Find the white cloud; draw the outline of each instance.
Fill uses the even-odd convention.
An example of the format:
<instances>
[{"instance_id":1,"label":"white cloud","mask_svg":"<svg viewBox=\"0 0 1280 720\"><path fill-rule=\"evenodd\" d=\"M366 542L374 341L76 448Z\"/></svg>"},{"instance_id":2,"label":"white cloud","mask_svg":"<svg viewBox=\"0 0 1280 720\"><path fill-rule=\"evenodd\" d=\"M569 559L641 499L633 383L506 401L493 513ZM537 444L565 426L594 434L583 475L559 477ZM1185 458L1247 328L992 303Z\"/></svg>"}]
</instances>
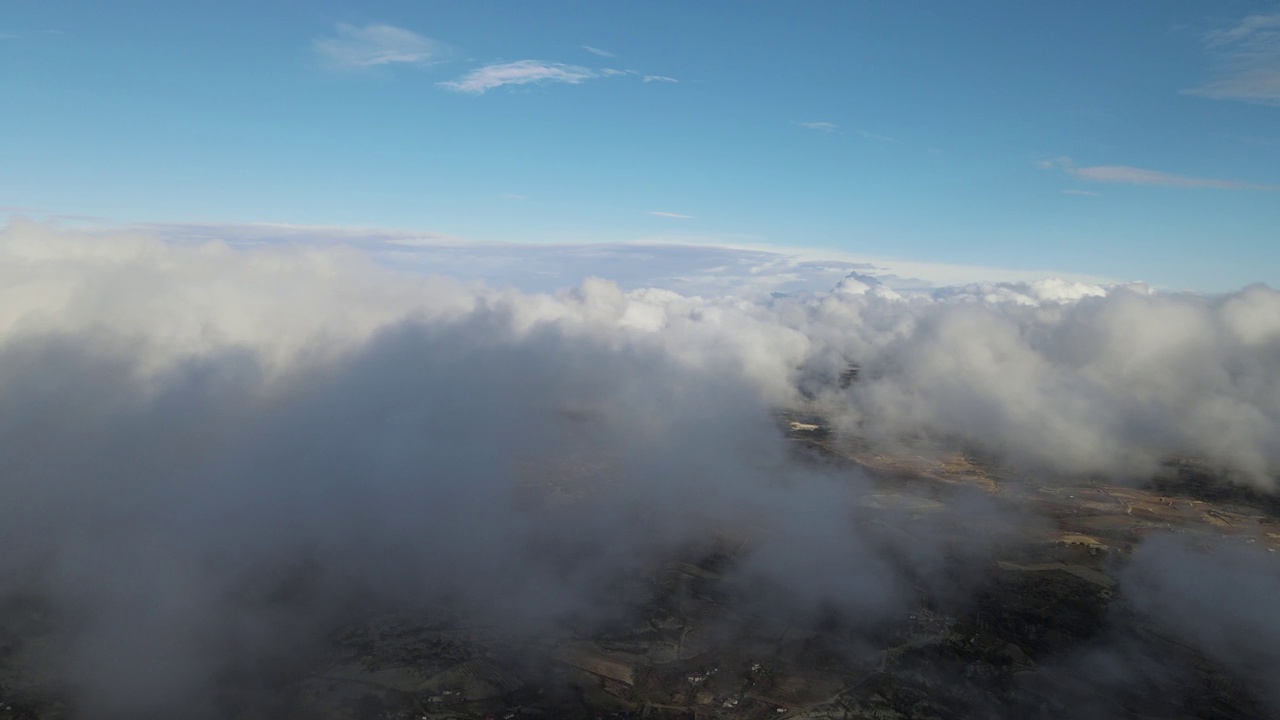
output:
<instances>
[{"instance_id":1,"label":"white cloud","mask_svg":"<svg viewBox=\"0 0 1280 720\"><path fill-rule=\"evenodd\" d=\"M582 49L588 52L601 57L610 58L616 57L616 54L599 48L583 45Z\"/></svg>"},{"instance_id":2,"label":"white cloud","mask_svg":"<svg viewBox=\"0 0 1280 720\"><path fill-rule=\"evenodd\" d=\"M837 125L833 123L824 121L793 121L793 124L806 128L828 133L835 131L837 129Z\"/></svg>"},{"instance_id":3,"label":"white cloud","mask_svg":"<svg viewBox=\"0 0 1280 720\"><path fill-rule=\"evenodd\" d=\"M361 69L392 64L422 64L437 59L448 48L443 44L402 28L384 24L372 24L360 27L340 22L336 28L338 34L334 37L316 39L312 45L314 51L324 64L335 69Z\"/></svg>"},{"instance_id":4,"label":"white cloud","mask_svg":"<svg viewBox=\"0 0 1280 720\"><path fill-rule=\"evenodd\" d=\"M1205 84L1185 90L1185 93L1216 99L1235 100L1280 106L1280 12L1248 16L1233 27L1212 32L1205 39L1206 48L1214 63L1216 77Z\"/></svg>"},{"instance_id":5,"label":"white cloud","mask_svg":"<svg viewBox=\"0 0 1280 720\"><path fill-rule=\"evenodd\" d=\"M454 91L478 95L502 86L548 83L578 84L599 76L596 72L588 68L560 63L550 63L533 60L521 60L516 62L487 65L474 70L458 80L438 83L440 85Z\"/></svg>"},{"instance_id":6,"label":"white cloud","mask_svg":"<svg viewBox=\"0 0 1280 720\"><path fill-rule=\"evenodd\" d=\"M945 549L921 524L902 534L851 518L867 482L859 473L844 471L837 482L798 462L769 415L772 404L793 399L792 377L812 350L836 352L766 307L647 289L625 292L608 280L592 279L557 294L525 294L388 271L351 248L172 243L128 233L109 236L20 223L0 232L0 441L7 472L0 493L0 598L46 598L54 621L40 628L39 666L87 717L170 717L189 707L217 707L221 677L286 656L372 608L433 613L438 599L499 632L559 639L566 624L619 616L618 582L710 544L722 528L760 533L769 552L745 554L753 606L774 608L790 624L838 611L880 623L917 607L920 569ZM945 553L963 553L965 545L948 529ZM236 692L238 715L250 704L254 693ZM957 510L974 513L984 502L968 498Z\"/></svg>"},{"instance_id":7,"label":"white cloud","mask_svg":"<svg viewBox=\"0 0 1280 720\"><path fill-rule=\"evenodd\" d=\"M1088 181L1100 183L1189 188L1202 188L1232 190L1280 190L1280 186L1258 184L1229 180L1180 175L1154 170L1122 165L1104 165L1079 167L1068 157L1060 157L1050 160L1041 160L1036 162L1036 166L1041 169L1060 169L1069 174Z\"/></svg>"},{"instance_id":8,"label":"white cloud","mask_svg":"<svg viewBox=\"0 0 1280 720\"><path fill-rule=\"evenodd\" d=\"M985 281L936 289L931 292L931 297L937 301L979 302L992 305L1009 304L1034 307L1075 302L1086 298L1107 296L1110 288L1120 287L1065 280L1057 277L1028 282L995 282ZM1143 284L1129 284L1124 286L1132 292L1150 292Z\"/></svg>"},{"instance_id":9,"label":"white cloud","mask_svg":"<svg viewBox=\"0 0 1280 720\"><path fill-rule=\"evenodd\" d=\"M1218 298L1156 294L1141 286L1117 286L1070 278L1023 280L978 268L919 273L924 264L855 262L838 254L684 245L481 245L420 233L272 226L153 226L151 239L130 231L105 234L16 223L0 236L0 347L50 329L91 338L103 327L139 340L144 369L163 373L194 356L215 356L229 347L253 352L268 371L340 356L405 318L459 318L479 308L498 309L520 331L546 323L610 343L638 338L695 367L736 367L763 396L784 401L793 390L798 367L833 366L851 357L880 372L856 396L832 398L843 411L890 434L955 437L1064 471L1143 472L1170 454L1209 458L1268 488L1280 466L1280 450L1270 441L1280 429L1280 395L1271 380L1278 370L1272 351L1280 340L1280 294L1261 285ZM906 278L923 274L972 280L934 288ZM549 273L559 281L550 288L530 284Z\"/></svg>"},{"instance_id":10,"label":"white cloud","mask_svg":"<svg viewBox=\"0 0 1280 720\"><path fill-rule=\"evenodd\" d=\"M847 615L840 636L885 628L919 609L922 591L963 602L1000 546L988 532L1025 515L1054 529L1020 479L1035 476L1049 491L1061 473L1100 473L1087 482L1140 480L1168 456L1202 458L1270 491L1280 467L1280 293L1260 285L1211 299L1059 279L1019 282L968 267L985 282L908 292L887 274L911 272L911 264L857 265L840 253L662 244L547 246L474 244L424 233L278 225L170 225L91 231L18 221L0 231L0 440L8 473L0 487L0 598L32 598L51 610L34 655L87 717L167 717L229 697L216 682L331 637L334 623L404 611L434 616L438 599L496 636L528 638L635 610L634 595L619 603L621 583L734 532L745 544L727 573L725 599L750 593L753 620L775 611L788 627ZM1267 692L1274 683L1279 588L1262 533L1220 560L1203 554L1206 534L1177 554L1146 534L1121 585L1132 608L1169 621L1175 639L1216 658L1266 658L1260 677L1244 675L1245 690ZM1017 467L1000 473L999 507L980 492L947 492L937 511L868 516L858 509L886 491L844 463L799 463L769 411L802 403L859 430L872 453L909 437L913 454L930 453L930 440ZM504 257L523 278L569 266L602 274L549 293L510 289L495 272ZM829 280L824 289L742 298L741 279L790 275ZM728 279L701 296L654 287L698 275ZM840 389L836 380L852 359L864 369L853 388ZM488 285L440 277L468 264ZM423 265L386 267L385 259L418 255ZM237 709L253 702L249 692L235 693Z\"/></svg>"},{"instance_id":11,"label":"white cloud","mask_svg":"<svg viewBox=\"0 0 1280 720\"><path fill-rule=\"evenodd\" d=\"M649 214L662 217L678 219L694 219L694 216L664 211L649 211Z\"/></svg>"},{"instance_id":12,"label":"white cloud","mask_svg":"<svg viewBox=\"0 0 1280 720\"><path fill-rule=\"evenodd\" d=\"M532 60L522 60L517 62L493 64L477 68L458 80L442 82L437 85L456 91L477 95L505 85L519 85L535 83L554 83L579 84L591 79L631 76L638 77L645 83L655 82L676 83L677 79L665 76L645 75L633 69L601 68L597 69L555 62L547 62Z\"/></svg>"}]
</instances>

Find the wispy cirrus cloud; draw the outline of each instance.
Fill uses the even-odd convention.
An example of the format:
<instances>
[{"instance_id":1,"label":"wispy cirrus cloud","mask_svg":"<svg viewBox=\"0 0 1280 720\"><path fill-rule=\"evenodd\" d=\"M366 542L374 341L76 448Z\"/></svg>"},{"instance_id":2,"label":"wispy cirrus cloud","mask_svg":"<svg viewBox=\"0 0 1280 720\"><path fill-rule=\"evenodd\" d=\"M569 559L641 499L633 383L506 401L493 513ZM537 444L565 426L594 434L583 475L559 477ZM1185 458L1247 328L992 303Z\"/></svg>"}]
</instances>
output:
<instances>
[{"instance_id":1,"label":"wispy cirrus cloud","mask_svg":"<svg viewBox=\"0 0 1280 720\"><path fill-rule=\"evenodd\" d=\"M664 211L658 211L649 211L648 214L661 217L676 219L695 219L694 216Z\"/></svg>"},{"instance_id":2,"label":"wispy cirrus cloud","mask_svg":"<svg viewBox=\"0 0 1280 720\"><path fill-rule=\"evenodd\" d=\"M829 133L833 132L837 129L837 125L833 123L824 121L792 121L795 125L809 129Z\"/></svg>"},{"instance_id":3,"label":"wispy cirrus cloud","mask_svg":"<svg viewBox=\"0 0 1280 720\"><path fill-rule=\"evenodd\" d=\"M679 82L676 78L658 75L646 75L631 69L604 68L596 69L556 62L547 62L535 60L522 60L514 62L490 64L473 70L458 80L436 83L441 86L454 91L477 95L505 85L516 85L546 83L580 84L590 79L617 77L638 77L645 83L657 82L672 83Z\"/></svg>"},{"instance_id":4,"label":"wispy cirrus cloud","mask_svg":"<svg viewBox=\"0 0 1280 720\"><path fill-rule=\"evenodd\" d=\"M1123 165L1103 165L1079 167L1068 157L1059 157L1051 159L1038 161L1035 165L1042 169L1060 169L1069 174L1087 181L1100 183L1189 188L1204 188L1230 190L1280 190L1280 186L1250 183L1230 180L1180 175L1154 170Z\"/></svg>"},{"instance_id":5,"label":"wispy cirrus cloud","mask_svg":"<svg viewBox=\"0 0 1280 720\"><path fill-rule=\"evenodd\" d=\"M1186 176L1127 166L1090 166L1070 170L1075 176L1095 182L1192 188L1208 188L1238 190L1276 189L1276 186L1268 186L1221 179Z\"/></svg>"},{"instance_id":6,"label":"wispy cirrus cloud","mask_svg":"<svg viewBox=\"0 0 1280 720\"><path fill-rule=\"evenodd\" d=\"M458 80L441 82L438 85L457 92L479 95L502 86L551 83L579 84L601 75L595 71L585 67L558 63L552 63L533 60L521 60L515 62L486 65L473 70Z\"/></svg>"},{"instance_id":7,"label":"wispy cirrus cloud","mask_svg":"<svg viewBox=\"0 0 1280 720\"><path fill-rule=\"evenodd\" d=\"M598 71L601 76L611 77L624 76L632 76L641 78L642 82L647 83L655 82L674 83L679 83L678 79L668 76L644 74L632 69L604 68Z\"/></svg>"},{"instance_id":8,"label":"wispy cirrus cloud","mask_svg":"<svg viewBox=\"0 0 1280 720\"><path fill-rule=\"evenodd\" d=\"M313 51L323 64L334 69L356 70L391 64L422 64L435 60L447 50L447 45L405 29L385 24L372 24L360 27L340 22L336 27L336 36L315 39L312 44Z\"/></svg>"},{"instance_id":9,"label":"wispy cirrus cloud","mask_svg":"<svg viewBox=\"0 0 1280 720\"><path fill-rule=\"evenodd\" d=\"M587 45L583 45L582 49L588 52L601 57L610 58L617 57L614 53L602 49Z\"/></svg>"},{"instance_id":10,"label":"wispy cirrus cloud","mask_svg":"<svg viewBox=\"0 0 1280 720\"><path fill-rule=\"evenodd\" d=\"M1215 99L1235 100L1280 106L1280 12L1248 16L1233 27L1210 32L1205 39L1205 46L1216 68L1215 78L1202 85L1184 90L1183 93Z\"/></svg>"}]
</instances>

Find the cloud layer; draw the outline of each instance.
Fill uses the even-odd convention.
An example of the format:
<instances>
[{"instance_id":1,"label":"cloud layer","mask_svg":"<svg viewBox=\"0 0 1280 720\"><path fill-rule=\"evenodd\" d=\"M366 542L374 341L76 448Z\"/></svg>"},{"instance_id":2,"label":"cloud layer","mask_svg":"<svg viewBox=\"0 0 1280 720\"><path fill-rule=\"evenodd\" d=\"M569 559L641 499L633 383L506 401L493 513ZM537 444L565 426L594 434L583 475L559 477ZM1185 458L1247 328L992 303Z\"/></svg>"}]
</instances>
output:
<instances>
[{"instance_id":1,"label":"cloud layer","mask_svg":"<svg viewBox=\"0 0 1280 720\"><path fill-rule=\"evenodd\" d=\"M407 316L437 317L469 310L498 296L520 328L546 322L602 337L642 339L698 367L735 367L771 404L794 402L808 374L830 372L853 360L865 365L874 377L855 393L826 396L832 412L882 438L926 435L984 446L1018 461L1062 472L1101 472L1140 478L1170 456L1197 456L1239 473L1241 480L1269 489L1280 466L1280 453L1268 439L1280 435L1280 391L1271 379L1280 310L1276 291L1258 285L1221 298L1150 293L1144 286L1107 286L1075 280L978 283L940 287L901 281L870 263L858 268L829 261L808 269L803 261L767 253L678 246L547 247L545 260L562 268L582 250L585 272L642 269L625 284L586 280L591 304L561 294L460 290L446 281L409 281L422 271L450 274L466 280L538 274L539 254L522 247L506 272L493 255L464 244L402 237L362 250L336 237L321 245L299 241L238 249L206 242L181 245L132 237L86 244L74 236L19 224L7 232L13 263L0 328L32 322L33 311L66 332L105 327L139 338L185 339L193 353L225 346L250 347L267 367L287 367L297 352L357 346L385 324ZM129 305L139 299L144 280L158 284L145 297L172 295L163 314L139 313ZM827 283L830 291L785 285L800 272ZM342 285L305 283L311 272L344 278ZM583 282L582 276L559 275L547 290ZM380 280L388 263L412 273ZM252 310L254 300L280 305L279 311ZM697 286L703 298L671 291ZM87 297L80 287L101 288L102 297ZM31 262L50 262L33 275ZM745 262L733 273L716 268ZM312 310L339 301L332 311ZM753 289L748 278L767 279Z\"/></svg>"},{"instance_id":2,"label":"cloud layer","mask_svg":"<svg viewBox=\"0 0 1280 720\"><path fill-rule=\"evenodd\" d=\"M922 584L935 594L962 591L943 576L944 559L975 554L1022 521L977 495L955 504L951 529L855 522L851 510L868 492L865 478L793 462L769 412L807 404L884 448L907 442L979 448L1028 473L1102 473L1120 482L1141 482L1167 457L1196 457L1265 492L1273 492L1280 462L1280 293L1259 285L1216 299L1060 280L982 283L899 292L868 273L848 272L829 290L754 297L726 294L699 297L593 279L547 294L501 289L386 267L353 242L230 244L216 240L166 241L127 232L105 236L18 221L0 234L0 538L0 595L42 593L70 631L53 639L46 662L60 663L71 691L93 717L165 716L208 696L210 682L232 667L269 667L359 597L392 603L458 602L490 621L531 632L608 617L617 580L717 532L766 536L733 578L764 606L812 617L833 610L870 628L913 602ZM1155 548L1133 568L1129 583L1158 589L1142 611L1159 618L1209 613L1201 599L1161 602L1168 551ZM851 360L862 365L859 383L844 389L834 380ZM1237 612L1266 623L1266 605L1239 600ZM1214 638L1191 634L1187 640L1218 653ZM1221 624L1235 638L1249 622Z\"/></svg>"}]
</instances>

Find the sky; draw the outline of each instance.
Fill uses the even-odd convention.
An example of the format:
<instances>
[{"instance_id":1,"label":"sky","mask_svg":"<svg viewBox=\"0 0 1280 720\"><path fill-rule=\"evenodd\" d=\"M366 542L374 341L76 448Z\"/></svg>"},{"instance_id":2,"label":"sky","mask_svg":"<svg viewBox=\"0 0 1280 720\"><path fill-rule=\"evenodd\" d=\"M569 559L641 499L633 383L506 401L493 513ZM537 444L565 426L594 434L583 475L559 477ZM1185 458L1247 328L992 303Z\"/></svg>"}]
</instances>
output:
<instances>
[{"instance_id":1,"label":"sky","mask_svg":"<svg viewBox=\"0 0 1280 720\"><path fill-rule=\"evenodd\" d=\"M428 234L456 243L578 244L647 242L777 248L1149 283L1158 288L1227 292L1258 281L1280 286L1280 3L1161 0L1068 3L680 2L606 3L381 2L176 3L12 0L0 12L0 207L5 215L80 224L237 226L266 223L323 228L380 228Z\"/></svg>"}]
</instances>

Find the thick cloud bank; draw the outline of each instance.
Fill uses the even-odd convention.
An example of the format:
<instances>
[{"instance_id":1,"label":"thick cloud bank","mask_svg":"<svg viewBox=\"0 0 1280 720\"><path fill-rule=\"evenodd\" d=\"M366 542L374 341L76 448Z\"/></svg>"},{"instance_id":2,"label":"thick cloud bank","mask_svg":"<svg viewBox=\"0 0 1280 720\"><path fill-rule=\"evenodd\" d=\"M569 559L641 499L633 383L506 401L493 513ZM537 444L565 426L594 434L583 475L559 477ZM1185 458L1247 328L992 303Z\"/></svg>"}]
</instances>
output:
<instances>
[{"instance_id":1,"label":"thick cloud bank","mask_svg":"<svg viewBox=\"0 0 1280 720\"><path fill-rule=\"evenodd\" d=\"M0 544L0 593L51 596L70 630L42 651L97 716L164 713L236 664L297 642L356 596L454 600L518 629L607 619L618 583L655 560L719 534L767 536L744 560L741 581L798 613L840 608L870 624L900 608L919 587L941 582L942 560L993 543L1009 518L983 497L968 498L955 512L988 520L963 533L899 534L856 523L850 511L864 483L793 462L769 411L806 403L824 408L860 434L887 444L927 440L978 447L1035 472L1096 472L1141 481L1168 457L1196 457L1231 471L1238 480L1272 492L1280 459L1280 294L1261 285L1221 298L1154 294L1139 287L1108 288L1056 281L899 293L869 276L850 275L830 293L761 297L688 297L657 287L626 292L602 279L553 294L527 294L388 270L353 249L169 243L137 236L84 235L40 225L13 224L0 237ZM852 361L861 365L859 381L844 389L836 380ZM1168 582L1144 571L1136 582ZM1157 602L1151 613L1179 612Z\"/></svg>"},{"instance_id":2,"label":"thick cloud bank","mask_svg":"<svg viewBox=\"0 0 1280 720\"><path fill-rule=\"evenodd\" d=\"M956 439L1050 471L1089 472L1139 479L1170 458L1195 458L1234 472L1237 480L1271 491L1280 468L1280 407L1280 293L1259 285L1222 298L1153 294L1142 288L1069 288L1058 282L1022 286L974 287L936 291L931 299L897 301L863 295L861 301L823 297L804 309L800 327L810 338L822 338L810 357L844 356L861 361L867 382L849 395L831 400L871 433L892 436L920 433Z\"/></svg>"}]
</instances>

